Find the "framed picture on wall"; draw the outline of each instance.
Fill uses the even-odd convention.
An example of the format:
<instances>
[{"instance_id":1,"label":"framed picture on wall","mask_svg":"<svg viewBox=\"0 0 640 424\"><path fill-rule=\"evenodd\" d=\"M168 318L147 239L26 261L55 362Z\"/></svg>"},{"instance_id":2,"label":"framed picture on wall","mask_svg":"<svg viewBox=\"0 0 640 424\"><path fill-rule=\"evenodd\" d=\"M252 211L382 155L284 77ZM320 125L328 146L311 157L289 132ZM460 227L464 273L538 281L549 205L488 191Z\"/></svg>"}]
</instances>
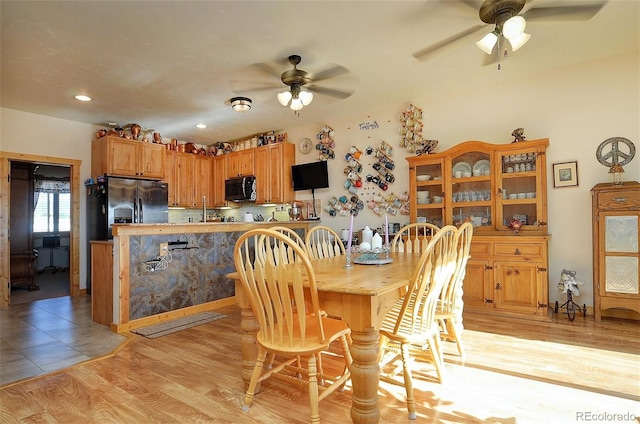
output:
<instances>
[{"instance_id":1,"label":"framed picture on wall","mask_svg":"<svg viewBox=\"0 0 640 424\"><path fill-rule=\"evenodd\" d=\"M555 163L554 162L553 166L554 188L563 187L578 186L578 180L577 161L571 161L573 162Z\"/></svg>"}]
</instances>

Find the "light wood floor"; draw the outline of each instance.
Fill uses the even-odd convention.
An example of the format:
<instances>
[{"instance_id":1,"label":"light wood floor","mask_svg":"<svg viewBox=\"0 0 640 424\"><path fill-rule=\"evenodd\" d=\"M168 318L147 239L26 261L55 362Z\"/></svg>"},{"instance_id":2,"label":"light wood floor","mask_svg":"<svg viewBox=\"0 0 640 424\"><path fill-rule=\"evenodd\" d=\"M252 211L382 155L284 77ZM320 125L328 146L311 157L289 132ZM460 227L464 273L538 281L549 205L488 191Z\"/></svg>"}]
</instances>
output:
<instances>
[{"instance_id":1,"label":"light wood floor","mask_svg":"<svg viewBox=\"0 0 640 424\"><path fill-rule=\"evenodd\" d=\"M466 314L464 338L467 353L464 361L459 358L453 345L445 342L447 380L442 384L435 383L433 366L421 363L415 376L418 423L529 423L638 422L638 419L610 421L593 419L596 414L629 414L640 417L640 326L637 322L609 320L597 325L591 317L578 318L571 324L565 316L555 317L550 324L523 320L504 320ZM307 394L278 381L266 382L247 414L240 411L243 393L238 356L240 350L239 311L235 306L220 309L228 318L155 339L146 339L138 335L113 356L87 362L51 374L0 388L0 422L5 423L289 423L308 422ZM402 388L382 383L379 392L382 423L408 423ZM350 423L350 387L341 393L336 393L321 403L321 419L327 423Z\"/></svg>"}]
</instances>

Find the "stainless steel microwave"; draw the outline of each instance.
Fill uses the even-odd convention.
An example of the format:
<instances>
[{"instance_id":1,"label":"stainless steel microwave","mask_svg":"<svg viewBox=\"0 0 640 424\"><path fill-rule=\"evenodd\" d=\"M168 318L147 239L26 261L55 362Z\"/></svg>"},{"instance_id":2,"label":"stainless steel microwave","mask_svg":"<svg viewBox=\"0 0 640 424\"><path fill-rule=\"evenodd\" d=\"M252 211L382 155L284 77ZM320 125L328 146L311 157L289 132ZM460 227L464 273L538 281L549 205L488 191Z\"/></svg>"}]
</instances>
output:
<instances>
[{"instance_id":1,"label":"stainless steel microwave","mask_svg":"<svg viewBox=\"0 0 640 424\"><path fill-rule=\"evenodd\" d=\"M256 176L246 176L244 177L236 177L225 180L225 200L237 202L250 202L256 200Z\"/></svg>"}]
</instances>

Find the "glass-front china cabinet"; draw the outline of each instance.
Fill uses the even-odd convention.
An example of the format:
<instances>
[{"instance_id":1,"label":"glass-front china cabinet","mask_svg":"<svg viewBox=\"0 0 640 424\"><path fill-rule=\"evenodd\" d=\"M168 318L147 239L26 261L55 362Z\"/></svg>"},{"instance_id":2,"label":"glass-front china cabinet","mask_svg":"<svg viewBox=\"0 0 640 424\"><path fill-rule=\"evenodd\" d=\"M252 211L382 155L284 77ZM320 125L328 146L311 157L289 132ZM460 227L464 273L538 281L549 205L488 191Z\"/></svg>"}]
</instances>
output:
<instances>
[{"instance_id":1,"label":"glass-front china cabinet","mask_svg":"<svg viewBox=\"0 0 640 424\"><path fill-rule=\"evenodd\" d=\"M440 226L471 221L474 226L474 233L464 286L464 308L468 310L498 314L548 319L548 248L546 185L546 149L549 144L548 138L507 144L492 144L480 141L463 142L443 152L406 158L409 164L411 222L428 222Z\"/></svg>"}]
</instances>

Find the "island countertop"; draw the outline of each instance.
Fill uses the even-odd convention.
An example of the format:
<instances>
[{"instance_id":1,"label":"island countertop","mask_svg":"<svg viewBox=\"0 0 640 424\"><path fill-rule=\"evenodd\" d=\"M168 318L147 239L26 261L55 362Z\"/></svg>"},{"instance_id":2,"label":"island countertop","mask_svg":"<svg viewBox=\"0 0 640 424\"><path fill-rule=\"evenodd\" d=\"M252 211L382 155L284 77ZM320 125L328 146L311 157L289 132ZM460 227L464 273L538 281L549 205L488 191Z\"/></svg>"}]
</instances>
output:
<instances>
[{"instance_id":1,"label":"island countertop","mask_svg":"<svg viewBox=\"0 0 640 424\"><path fill-rule=\"evenodd\" d=\"M300 228L307 229L312 225L321 224L321 220L300 220L296 221L284 221L224 222L171 223L137 224L113 224L113 236L136 235L157 235L161 234L202 233L219 232L246 231L257 228L261 228L275 226L285 226L291 228Z\"/></svg>"},{"instance_id":2,"label":"island countertop","mask_svg":"<svg viewBox=\"0 0 640 424\"><path fill-rule=\"evenodd\" d=\"M113 252L112 276L105 279L112 283L108 289L113 292L113 312L105 314L107 323L111 315L110 327L118 333L187 315L211 310L235 303L235 284L227 275L235 271L233 252L236 240L245 232L252 229L276 226L285 226L297 232L303 239L309 228L321 222L316 220L299 221L217 222L142 224L117 224L113 226L113 245L108 250ZM162 256L161 245L168 245L168 253Z\"/></svg>"}]
</instances>

